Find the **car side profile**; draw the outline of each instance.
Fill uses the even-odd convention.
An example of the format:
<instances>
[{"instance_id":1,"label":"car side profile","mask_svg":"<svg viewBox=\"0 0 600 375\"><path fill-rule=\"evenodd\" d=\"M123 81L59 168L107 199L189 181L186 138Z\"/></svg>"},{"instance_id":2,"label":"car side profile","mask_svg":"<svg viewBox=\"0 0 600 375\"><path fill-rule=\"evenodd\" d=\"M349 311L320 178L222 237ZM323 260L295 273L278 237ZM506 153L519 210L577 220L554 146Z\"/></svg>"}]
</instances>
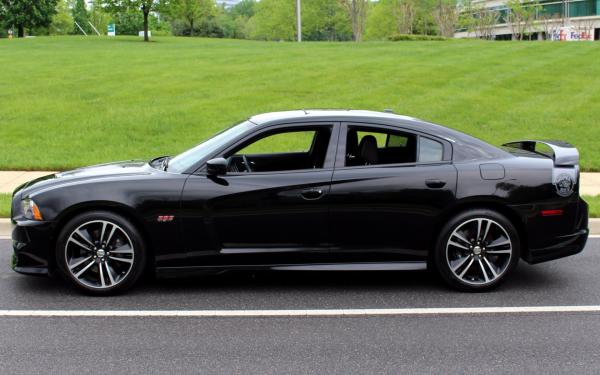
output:
<instances>
[{"instance_id":1,"label":"car side profile","mask_svg":"<svg viewBox=\"0 0 600 375\"><path fill-rule=\"evenodd\" d=\"M588 206L579 196L579 155L574 147L564 142L527 140L509 143L499 148L460 132L439 125L391 113L347 110L310 110L259 114L176 156L99 165L51 175L24 184L14 192L12 206L13 269L19 273L37 275L60 274L79 289L92 294L111 294L129 289L146 270L164 276L216 273L232 270L416 270L434 268L450 286L463 291L489 290L503 281L521 259L533 264L576 254L584 248L588 235Z\"/></svg>"}]
</instances>

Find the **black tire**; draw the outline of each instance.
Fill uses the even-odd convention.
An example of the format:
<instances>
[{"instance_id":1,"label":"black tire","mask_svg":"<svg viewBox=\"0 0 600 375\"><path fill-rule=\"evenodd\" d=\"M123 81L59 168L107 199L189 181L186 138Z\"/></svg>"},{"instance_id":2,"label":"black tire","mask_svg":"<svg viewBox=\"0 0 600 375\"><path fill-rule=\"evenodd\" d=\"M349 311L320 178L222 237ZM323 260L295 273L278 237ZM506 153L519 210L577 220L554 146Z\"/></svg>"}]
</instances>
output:
<instances>
[{"instance_id":1,"label":"black tire","mask_svg":"<svg viewBox=\"0 0 600 375\"><path fill-rule=\"evenodd\" d=\"M468 292L477 292L490 290L500 285L517 266L520 255L520 240L518 232L512 223L504 215L489 209L471 209L454 216L443 228L437 241L433 256L434 265L441 278L449 285L458 290ZM489 225L488 231L484 230ZM477 240L481 240L478 244ZM506 243L509 239L510 243Z\"/></svg>"},{"instance_id":2,"label":"black tire","mask_svg":"<svg viewBox=\"0 0 600 375\"><path fill-rule=\"evenodd\" d=\"M73 285L83 292L93 295L111 295L123 292L132 287L143 273L146 262L146 251L143 239L136 227L128 220L122 216L112 212L104 211L91 211L79 215L70 220L62 229L57 239L55 252L56 266L62 276ZM75 275L83 271L79 278ZM109 243L103 244L107 238ZM79 229L80 233L75 232Z\"/></svg>"}]
</instances>

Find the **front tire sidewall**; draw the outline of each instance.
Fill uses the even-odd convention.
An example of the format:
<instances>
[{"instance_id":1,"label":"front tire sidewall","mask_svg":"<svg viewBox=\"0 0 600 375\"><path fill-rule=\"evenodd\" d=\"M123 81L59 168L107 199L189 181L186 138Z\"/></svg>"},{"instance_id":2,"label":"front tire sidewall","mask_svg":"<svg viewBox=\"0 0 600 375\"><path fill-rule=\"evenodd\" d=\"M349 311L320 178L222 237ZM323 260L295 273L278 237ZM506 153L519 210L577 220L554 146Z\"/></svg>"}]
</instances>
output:
<instances>
[{"instance_id":1,"label":"front tire sidewall","mask_svg":"<svg viewBox=\"0 0 600 375\"><path fill-rule=\"evenodd\" d=\"M94 211L79 215L68 222L62 229L57 239L55 253L56 262L57 268L65 279L80 290L88 294L95 295L111 295L120 293L132 287L142 274L146 263L145 250L145 245L137 229L126 219L120 215L111 212L101 211ZM76 229L89 221L104 220L115 224L122 228L126 233L131 241L134 249L134 261L131 269L126 278L116 285L105 288L93 288L85 285L75 278L68 269L65 248L70 235Z\"/></svg>"},{"instance_id":2,"label":"front tire sidewall","mask_svg":"<svg viewBox=\"0 0 600 375\"><path fill-rule=\"evenodd\" d=\"M473 292L486 291L494 288L501 284L506 278L517 266L520 256L520 241L518 233L513 224L504 216L492 210L482 209L477 209L464 212L453 217L443 228L436 244L434 255L434 264L438 273L445 282L452 287L458 290L468 292ZM504 228L510 238L512 249L511 258L506 270L502 275L490 283L482 285L476 285L465 283L454 275L447 261L446 246L449 238L455 229L465 222L477 218L481 218L494 220Z\"/></svg>"}]
</instances>

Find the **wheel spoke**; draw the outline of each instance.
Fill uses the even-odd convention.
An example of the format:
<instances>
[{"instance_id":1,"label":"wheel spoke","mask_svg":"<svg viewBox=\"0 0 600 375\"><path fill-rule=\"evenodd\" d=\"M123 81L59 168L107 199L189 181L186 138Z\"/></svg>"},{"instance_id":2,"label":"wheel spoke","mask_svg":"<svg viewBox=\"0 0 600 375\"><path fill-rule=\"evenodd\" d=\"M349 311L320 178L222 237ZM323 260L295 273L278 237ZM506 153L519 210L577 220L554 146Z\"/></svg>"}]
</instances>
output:
<instances>
[{"instance_id":1,"label":"wheel spoke","mask_svg":"<svg viewBox=\"0 0 600 375\"><path fill-rule=\"evenodd\" d=\"M102 262L99 262L98 265L99 272L100 278L101 286L104 287L106 286L103 271Z\"/></svg>"},{"instance_id":2,"label":"wheel spoke","mask_svg":"<svg viewBox=\"0 0 600 375\"><path fill-rule=\"evenodd\" d=\"M131 264L133 261L133 259L125 258L121 258L110 256L108 257L113 260Z\"/></svg>"},{"instance_id":3,"label":"wheel spoke","mask_svg":"<svg viewBox=\"0 0 600 375\"><path fill-rule=\"evenodd\" d=\"M489 254L493 254L491 255L498 254L511 254L512 252L512 250L511 249L507 249L505 250L487 250L486 253Z\"/></svg>"},{"instance_id":4,"label":"wheel spoke","mask_svg":"<svg viewBox=\"0 0 600 375\"><path fill-rule=\"evenodd\" d=\"M93 251L91 247L80 242L75 239L71 236L68 241L74 243L81 248L87 251Z\"/></svg>"},{"instance_id":5,"label":"wheel spoke","mask_svg":"<svg viewBox=\"0 0 600 375\"><path fill-rule=\"evenodd\" d=\"M496 271L494 267L489 261L486 257L483 257L484 262L485 262L490 270L494 278L494 279L498 277L498 273Z\"/></svg>"},{"instance_id":6,"label":"wheel spoke","mask_svg":"<svg viewBox=\"0 0 600 375\"><path fill-rule=\"evenodd\" d=\"M465 264L471 258L470 256L466 256L462 258L456 266L452 267L452 271L456 272L459 268Z\"/></svg>"},{"instance_id":7,"label":"wheel spoke","mask_svg":"<svg viewBox=\"0 0 600 375\"><path fill-rule=\"evenodd\" d=\"M467 250L469 250L469 248L465 246L453 241L449 241L449 245L450 245L461 248Z\"/></svg>"},{"instance_id":8,"label":"wheel spoke","mask_svg":"<svg viewBox=\"0 0 600 375\"><path fill-rule=\"evenodd\" d=\"M94 264L95 264L95 260L93 260L83 268L76 274L74 275L77 279L78 278Z\"/></svg>"},{"instance_id":9,"label":"wheel spoke","mask_svg":"<svg viewBox=\"0 0 600 375\"><path fill-rule=\"evenodd\" d=\"M489 230L492 225L492 222L490 220L486 220L486 224L487 223L485 231L481 239L480 238L481 242L484 242L488 235Z\"/></svg>"},{"instance_id":10,"label":"wheel spoke","mask_svg":"<svg viewBox=\"0 0 600 375\"><path fill-rule=\"evenodd\" d=\"M480 241L480 237L482 224L482 219L477 219L477 228L476 237L475 237L477 241Z\"/></svg>"},{"instance_id":11,"label":"wheel spoke","mask_svg":"<svg viewBox=\"0 0 600 375\"><path fill-rule=\"evenodd\" d=\"M502 241L496 242L494 242L486 246L489 248L493 248L506 245L510 245L510 243L511 243L509 239L507 239Z\"/></svg>"},{"instance_id":12,"label":"wheel spoke","mask_svg":"<svg viewBox=\"0 0 600 375\"><path fill-rule=\"evenodd\" d=\"M484 267L483 263L480 258L478 258L478 262L480 266L482 272L485 279L485 282L489 282L490 281L486 271Z\"/></svg>"},{"instance_id":13,"label":"wheel spoke","mask_svg":"<svg viewBox=\"0 0 600 375\"><path fill-rule=\"evenodd\" d=\"M453 233L453 236L456 237L462 241L467 244L470 244L470 241L469 241L461 235L457 232L457 231Z\"/></svg>"},{"instance_id":14,"label":"wheel spoke","mask_svg":"<svg viewBox=\"0 0 600 375\"><path fill-rule=\"evenodd\" d=\"M84 235L84 232L80 229L79 228L76 232L80 238L81 238L92 247L96 246L93 243L89 234Z\"/></svg>"},{"instance_id":15,"label":"wheel spoke","mask_svg":"<svg viewBox=\"0 0 600 375\"><path fill-rule=\"evenodd\" d=\"M128 245L123 245L119 247L112 250L110 250L111 254L133 254L133 249Z\"/></svg>"},{"instance_id":16,"label":"wheel spoke","mask_svg":"<svg viewBox=\"0 0 600 375\"><path fill-rule=\"evenodd\" d=\"M81 260L71 265L70 263L68 267L72 270L76 268L87 261L92 259L92 256L87 256L89 257L84 258Z\"/></svg>"},{"instance_id":17,"label":"wheel spoke","mask_svg":"<svg viewBox=\"0 0 600 375\"><path fill-rule=\"evenodd\" d=\"M105 265L107 273L107 274L109 278L111 285L114 285L115 283L115 281L111 267L109 265L108 260L105 261Z\"/></svg>"},{"instance_id":18,"label":"wheel spoke","mask_svg":"<svg viewBox=\"0 0 600 375\"><path fill-rule=\"evenodd\" d=\"M113 225L111 230L106 241L106 245L110 245L109 244L116 230L117 226L115 225Z\"/></svg>"},{"instance_id":19,"label":"wheel spoke","mask_svg":"<svg viewBox=\"0 0 600 375\"><path fill-rule=\"evenodd\" d=\"M468 264L458 276L460 277L458 278L463 278L463 277L466 273L469 268L470 268L474 261L474 258L471 257L470 262Z\"/></svg>"}]
</instances>

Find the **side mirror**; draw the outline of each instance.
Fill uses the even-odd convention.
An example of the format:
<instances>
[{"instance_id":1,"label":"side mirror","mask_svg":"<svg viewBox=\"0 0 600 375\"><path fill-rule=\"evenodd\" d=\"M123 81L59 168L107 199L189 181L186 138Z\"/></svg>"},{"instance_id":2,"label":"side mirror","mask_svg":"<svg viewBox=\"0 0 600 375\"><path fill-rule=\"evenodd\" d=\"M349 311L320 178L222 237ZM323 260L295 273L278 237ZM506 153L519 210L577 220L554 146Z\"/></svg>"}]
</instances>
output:
<instances>
[{"instance_id":1,"label":"side mirror","mask_svg":"<svg viewBox=\"0 0 600 375\"><path fill-rule=\"evenodd\" d=\"M207 162L207 174L212 176L225 175L227 172L228 161L226 159L222 158L216 158L208 161Z\"/></svg>"}]
</instances>

